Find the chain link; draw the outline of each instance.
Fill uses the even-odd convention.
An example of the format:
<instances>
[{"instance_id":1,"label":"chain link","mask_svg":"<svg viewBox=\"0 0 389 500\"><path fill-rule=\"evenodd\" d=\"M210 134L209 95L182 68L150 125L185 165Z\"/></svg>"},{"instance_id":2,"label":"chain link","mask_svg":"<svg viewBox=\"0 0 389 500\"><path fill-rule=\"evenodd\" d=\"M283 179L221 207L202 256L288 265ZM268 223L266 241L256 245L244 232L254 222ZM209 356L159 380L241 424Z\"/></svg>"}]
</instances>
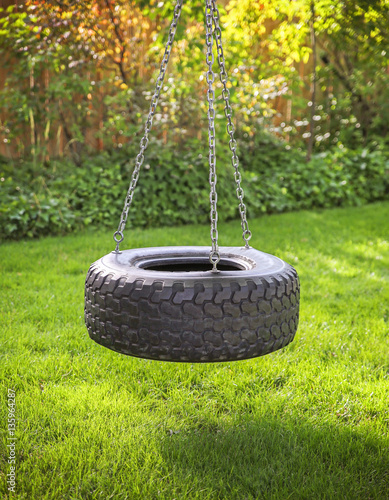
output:
<instances>
[{"instance_id":1,"label":"chain link","mask_svg":"<svg viewBox=\"0 0 389 500\"><path fill-rule=\"evenodd\" d=\"M230 138L229 143L229 147L232 153L232 164L235 170L234 174L234 178L237 186L236 193L239 204L239 210L241 218L241 225L246 248L249 248L249 241L252 235L248 225L246 213L246 206L243 201L244 197L244 192L241 186L242 177L239 168L239 159L236 152L237 144L236 140L234 136L235 128L232 122L232 109L230 103L230 93L227 87L228 78L225 66L225 61L222 42L219 11L216 4L216 0L208 0L212 5L212 15L215 28L214 32L216 41L218 63L220 70L220 80L223 86L222 96L224 100L225 104L224 112L227 119L227 132Z\"/></svg>"},{"instance_id":2,"label":"chain link","mask_svg":"<svg viewBox=\"0 0 389 500\"><path fill-rule=\"evenodd\" d=\"M208 128L209 144L209 162L210 204L211 208L210 213L211 228L210 232L212 244L212 247L209 258L213 266L212 272L217 272L217 265L220 260L220 256L218 248L218 236L217 223L218 219L216 183L217 183L216 166L216 156L215 145L216 141L215 134L215 114L214 103L215 95L213 87L215 76L212 67L214 62L213 49L213 35L212 12L212 0L206 0L205 16L206 20L206 48L207 46L206 61L208 66L208 70L206 74L206 80L208 84L207 96L208 104L208 120L209 124Z\"/></svg>"},{"instance_id":3,"label":"chain link","mask_svg":"<svg viewBox=\"0 0 389 500\"><path fill-rule=\"evenodd\" d=\"M141 167L144 161L144 153L147 148L149 140L148 135L152 127L153 120L156 110L172 48L178 22L181 12L183 0L177 0L175 7L172 21L169 32L168 40L165 48L165 52L161 63L159 75L157 79L155 91L151 101L148 117L145 125L144 134L140 142L140 151L136 158L135 166L132 175L131 180L125 201L119 225L113 236L116 246L115 252L119 252L119 246L124 238L124 232L127 221L129 209L131 205L135 188L137 184Z\"/></svg>"},{"instance_id":4,"label":"chain link","mask_svg":"<svg viewBox=\"0 0 389 500\"><path fill-rule=\"evenodd\" d=\"M220 258L218 243L218 232L217 225L218 219L216 183L217 185L216 164L215 111L214 107L215 95L213 87L215 76L213 69L214 58L213 51L213 40L215 35L216 41L218 63L220 70L220 80L223 86L222 96L225 102L225 115L227 119L227 131L230 137L229 146L232 153L232 164L235 170L234 176L237 187L236 192L239 203L239 209L245 245L249 248L248 242L251 237L246 215L246 207L243 200L244 192L241 186L241 175L239 169L239 159L236 152L237 144L234 135L235 130L232 120L232 109L230 103L230 95L227 85L227 75L223 50L220 25L220 16L215 0L206 0L205 14L206 22L206 45L207 49L206 58L208 69L206 74L208 109L209 163L210 171L209 175L210 191L210 214L211 228L210 232L212 245L209 259L213 266L212 272L218 272L217 268ZM132 175L130 185L126 197L119 225L113 236L116 246L115 252L119 252L119 246L124 238L124 232L135 189L138 181L141 167L144 161L144 154L148 146L149 140L148 135L151 129L171 52L178 22L182 8L183 0L177 0L166 46L150 107L144 130L144 135L140 142L140 151L136 158L135 166Z\"/></svg>"}]
</instances>

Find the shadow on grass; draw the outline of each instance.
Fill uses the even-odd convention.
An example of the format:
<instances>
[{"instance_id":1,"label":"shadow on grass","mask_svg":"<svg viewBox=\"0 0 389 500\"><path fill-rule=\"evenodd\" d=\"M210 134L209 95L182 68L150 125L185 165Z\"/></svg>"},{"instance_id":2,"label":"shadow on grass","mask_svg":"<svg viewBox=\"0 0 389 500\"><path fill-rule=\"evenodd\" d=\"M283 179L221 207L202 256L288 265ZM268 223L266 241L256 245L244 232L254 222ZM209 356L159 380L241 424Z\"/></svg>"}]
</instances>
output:
<instances>
[{"instance_id":1,"label":"shadow on grass","mask_svg":"<svg viewBox=\"0 0 389 500\"><path fill-rule=\"evenodd\" d=\"M168 470L179 482L191 481L194 490L199 489L205 492L203 498L249 499L272 498L294 498L298 499L329 498L364 498L388 499L389 465L388 456L384 454L384 444L377 438L356 429L339 428L333 425L320 423L315 425L285 417L282 419L266 419L218 428L205 428L171 433L163 442L161 451Z\"/></svg>"}]
</instances>

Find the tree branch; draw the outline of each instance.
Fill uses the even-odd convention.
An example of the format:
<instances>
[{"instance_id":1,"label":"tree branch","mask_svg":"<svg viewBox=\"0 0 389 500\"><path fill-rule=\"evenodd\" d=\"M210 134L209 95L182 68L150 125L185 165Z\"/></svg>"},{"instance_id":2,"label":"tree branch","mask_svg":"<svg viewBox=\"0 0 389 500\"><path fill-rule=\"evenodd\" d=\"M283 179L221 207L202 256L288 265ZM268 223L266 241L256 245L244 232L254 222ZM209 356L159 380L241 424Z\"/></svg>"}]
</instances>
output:
<instances>
[{"instance_id":1,"label":"tree branch","mask_svg":"<svg viewBox=\"0 0 389 500\"><path fill-rule=\"evenodd\" d=\"M119 69L123 82L127 84L127 76L125 71L123 61L124 63L125 47L125 42L123 37L116 22L116 20L112 6L109 0L105 0L105 3L108 9L111 21L113 25L116 36L120 43L121 48L120 57L120 61L113 61L119 68Z\"/></svg>"}]
</instances>

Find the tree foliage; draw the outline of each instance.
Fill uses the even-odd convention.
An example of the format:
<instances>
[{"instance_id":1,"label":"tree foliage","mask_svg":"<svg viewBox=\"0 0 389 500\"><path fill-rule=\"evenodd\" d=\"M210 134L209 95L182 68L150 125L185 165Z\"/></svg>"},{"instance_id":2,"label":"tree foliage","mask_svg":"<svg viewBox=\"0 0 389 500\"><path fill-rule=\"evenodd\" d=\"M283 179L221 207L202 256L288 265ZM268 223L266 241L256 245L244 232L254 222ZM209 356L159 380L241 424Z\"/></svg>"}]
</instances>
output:
<instances>
[{"instance_id":1,"label":"tree foliage","mask_svg":"<svg viewBox=\"0 0 389 500\"><path fill-rule=\"evenodd\" d=\"M134 0L86 0L82 2L71 0L27 0L20 9L12 6L0 13L0 55L6 68L6 80L0 96L2 102L1 131L3 140L21 155L31 153L40 159L68 151L78 163L85 147L118 148L139 138L159 65L174 2ZM241 139L251 141L261 129L266 128L300 147L310 140L317 150L336 145L356 146L385 136L389 122L388 87L389 21L387 0L292 0L228 0L220 4L231 97ZM160 139L177 141L194 136L199 138L206 123L203 1L185 2L159 108L155 121ZM223 117L219 83L217 121ZM218 123L219 136L224 137L224 126ZM318 43L312 44L312 31Z\"/></svg>"}]
</instances>

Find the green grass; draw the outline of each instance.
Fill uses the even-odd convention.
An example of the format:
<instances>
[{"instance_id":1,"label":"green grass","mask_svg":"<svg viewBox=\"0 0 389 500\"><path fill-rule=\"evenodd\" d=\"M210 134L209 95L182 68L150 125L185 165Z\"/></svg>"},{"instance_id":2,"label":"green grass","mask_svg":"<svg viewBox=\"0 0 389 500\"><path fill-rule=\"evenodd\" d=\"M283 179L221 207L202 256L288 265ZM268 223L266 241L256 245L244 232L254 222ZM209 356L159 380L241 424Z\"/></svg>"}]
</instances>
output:
<instances>
[{"instance_id":1,"label":"green grass","mask_svg":"<svg viewBox=\"0 0 389 500\"><path fill-rule=\"evenodd\" d=\"M16 389L17 439L16 499L239 499L389 499L389 408L389 202L364 207L268 216L251 221L252 246L281 257L296 267L301 281L301 307L300 326L293 344L276 353L252 360L207 365L164 363L121 356L90 341L83 320L83 283L89 264L113 248L110 232L96 232L17 243L8 243L0 246L1 284L0 362L1 392L1 498L8 498L5 474L9 471L6 426L6 396L8 387ZM127 231L126 247L208 244L209 230L204 226ZM220 225L220 245L241 245L239 222Z\"/></svg>"}]
</instances>

